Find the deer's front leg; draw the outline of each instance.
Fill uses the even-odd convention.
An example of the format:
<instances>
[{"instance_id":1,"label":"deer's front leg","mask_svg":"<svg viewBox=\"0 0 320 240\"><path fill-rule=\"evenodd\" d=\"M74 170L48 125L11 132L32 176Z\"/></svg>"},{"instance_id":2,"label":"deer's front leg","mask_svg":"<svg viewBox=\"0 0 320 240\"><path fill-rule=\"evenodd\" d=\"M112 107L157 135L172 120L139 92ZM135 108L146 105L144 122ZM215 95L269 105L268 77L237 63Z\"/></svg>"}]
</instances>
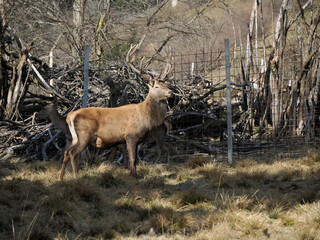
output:
<instances>
[{"instance_id":1,"label":"deer's front leg","mask_svg":"<svg viewBox=\"0 0 320 240\"><path fill-rule=\"evenodd\" d=\"M128 138L126 141L128 153L129 160L130 166L130 172L131 176L137 177L136 168L136 152L137 140L133 138Z\"/></svg>"}]
</instances>

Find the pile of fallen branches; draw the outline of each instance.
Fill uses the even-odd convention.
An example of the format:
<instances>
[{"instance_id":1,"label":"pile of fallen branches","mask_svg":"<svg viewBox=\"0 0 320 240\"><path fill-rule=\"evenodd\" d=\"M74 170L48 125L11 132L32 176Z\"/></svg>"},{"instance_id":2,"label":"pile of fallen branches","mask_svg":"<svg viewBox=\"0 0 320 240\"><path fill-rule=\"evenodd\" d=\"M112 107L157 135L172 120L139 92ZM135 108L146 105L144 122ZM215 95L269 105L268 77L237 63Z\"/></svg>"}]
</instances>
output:
<instances>
[{"instance_id":1,"label":"pile of fallen branches","mask_svg":"<svg viewBox=\"0 0 320 240\"><path fill-rule=\"evenodd\" d=\"M12 154L23 155L28 159L47 159L45 154L41 154L41 149L46 148L49 156L58 151L62 151L66 138L53 127L50 121L43 119L38 119L36 115L43 107L54 101L60 114L64 117L70 111L81 107L82 93L82 66L77 66L51 69L50 74L30 60L26 62L26 66L34 64L36 72L28 71L28 78L35 81L26 82L29 86L18 108L19 118L10 120L11 119L1 121L0 129L2 157L7 158ZM215 152L209 142L210 138L223 138L226 126L226 121L216 116L224 111L225 106L212 105L205 96L194 97L189 89L184 89L180 86L170 85L175 95L168 100L169 113L167 117L173 127L166 140L174 142L178 151L189 151L190 153L198 151L205 152ZM111 107L140 102L145 98L148 92L147 82L131 69L125 61L100 70L90 70L90 78L88 106L98 106ZM48 87L44 84L53 79L54 84ZM211 88L205 94L209 96L215 89ZM214 136L212 129L217 130Z\"/></svg>"}]
</instances>

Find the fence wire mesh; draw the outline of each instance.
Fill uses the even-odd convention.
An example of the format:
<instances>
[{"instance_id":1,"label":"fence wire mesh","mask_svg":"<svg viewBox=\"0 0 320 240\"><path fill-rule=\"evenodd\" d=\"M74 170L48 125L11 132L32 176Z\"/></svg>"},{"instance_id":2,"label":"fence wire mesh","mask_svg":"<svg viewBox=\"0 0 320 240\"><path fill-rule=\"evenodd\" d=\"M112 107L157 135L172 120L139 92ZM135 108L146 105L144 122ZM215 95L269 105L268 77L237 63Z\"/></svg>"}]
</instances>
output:
<instances>
[{"instance_id":1,"label":"fence wire mesh","mask_svg":"<svg viewBox=\"0 0 320 240\"><path fill-rule=\"evenodd\" d=\"M320 119L319 98L319 82L320 78L319 65L319 55L310 65L306 64L299 52L291 51L286 53L280 62L270 48L266 50L267 56L273 56L272 58L259 60L252 58L248 59L241 54L240 48L230 51L232 93L231 98L232 103L233 135L233 146L234 156L247 156L253 153L264 155L268 153L292 156L304 154L306 149L317 147L319 140L319 123ZM198 116L192 116L183 119L190 124L185 123L188 127L198 125L201 120L202 127L196 128L197 134L184 136L193 144L195 140L210 146L213 154L218 154L222 157L226 156L227 145L226 104L226 83L225 54L222 50L214 52L199 52L187 54L174 54L174 68L173 77L175 84L185 89L188 85L191 97L200 101L194 109L202 113L206 111L206 116L211 114L215 115L215 121L210 121L203 115L200 121ZM173 133L181 131L182 125L176 125L173 129ZM201 100L204 107L199 107Z\"/></svg>"}]
</instances>

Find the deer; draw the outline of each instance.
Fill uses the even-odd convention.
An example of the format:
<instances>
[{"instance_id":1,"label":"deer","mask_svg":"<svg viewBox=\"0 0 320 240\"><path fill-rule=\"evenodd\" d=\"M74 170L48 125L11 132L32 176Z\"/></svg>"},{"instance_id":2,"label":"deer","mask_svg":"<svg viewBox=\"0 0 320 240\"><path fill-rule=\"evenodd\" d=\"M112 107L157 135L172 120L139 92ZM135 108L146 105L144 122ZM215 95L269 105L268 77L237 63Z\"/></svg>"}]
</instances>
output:
<instances>
[{"instance_id":1,"label":"deer","mask_svg":"<svg viewBox=\"0 0 320 240\"><path fill-rule=\"evenodd\" d=\"M66 122L66 118L62 116L61 115L57 110L57 109L54 103L49 103L49 104L42 108L36 115L37 118L42 118L40 119L48 118L58 130L60 130L64 133L67 140L72 140L70 131Z\"/></svg>"},{"instance_id":2,"label":"deer","mask_svg":"<svg viewBox=\"0 0 320 240\"><path fill-rule=\"evenodd\" d=\"M68 149L65 151L60 174L60 180L63 181L65 170L70 159L75 178L78 172L75 157L85 149L90 144L99 148L124 143L126 143L129 160L130 175L137 178L136 165L136 150L139 140L143 138L146 133L156 127L162 124L166 116L167 108L165 101L172 95L172 92L164 81L167 75L170 71L170 64L167 63L164 73L154 77L150 74L144 73L133 66L129 58L137 49L138 44L130 48L127 54L126 60L134 71L139 74L145 79L148 79L149 92L144 101L136 104L130 104L112 108L102 107L89 107L76 110L69 113L66 120L72 137L72 142Z\"/></svg>"},{"instance_id":3,"label":"deer","mask_svg":"<svg viewBox=\"0 0 320 240\"><path fill-rule=\"evenodd\" d=\"M64 151L67 149L70 144L72 140L71 134L69 130L68 126L66 122L66 118L60 115L60 114L57 110L56 106L54 102L53 102L51 103L50 103L41 109L36 115L37 118L43 119L47 118L51 121L55 128L56 128L62 132L64 133L66 140L66 144L63 150ZM43 149L43 150L45 154L45 149Z\"/></svg>"},{"instance_id":4,"label":"deer","mask_svg":"<svg viewBox=\"0 0 320 240\"><path fill-rule=\"evenodd\" d=\"M172 129L172 125L168 120L164 120L163 124L160 125L154 128L146 134L144 138L142 139L147 143L142 143L138 145L138 157L140 161L141 159L139 153L143 147L149 143L155 143L156 159L154 162L157 163L159 160L161 155L164 151L168 154L167 155L166 159L168 164L169 162L169 150L166 144L166 138L168 134L171 130ZM146 160L148 160L150 156L150 154L145 157Z\"/></svg>"}]
</instances>

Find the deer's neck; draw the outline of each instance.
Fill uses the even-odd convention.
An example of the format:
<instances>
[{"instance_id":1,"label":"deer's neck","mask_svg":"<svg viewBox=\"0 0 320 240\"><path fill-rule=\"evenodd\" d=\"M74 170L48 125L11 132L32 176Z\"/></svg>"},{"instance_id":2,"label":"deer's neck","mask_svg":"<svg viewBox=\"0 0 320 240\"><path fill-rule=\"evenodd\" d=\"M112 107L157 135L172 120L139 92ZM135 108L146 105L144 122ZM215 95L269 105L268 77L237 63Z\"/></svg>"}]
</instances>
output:
<instances>
[{"instance_id":1,"label":"deer's neck","mask_svg":"<svg viewBox=\"0 0 320 240\"><path fill-rule=\"evenodd\" d=\"M146 114L149 118L150 122L150 128L152 128L158 126L162 124L165 118L167 111L167 106L165 102L166 101L159 101L161 102L155 100L149 95L148 95L144 102L144 106L146 113Z\"/></svg>"}]
</instances>

